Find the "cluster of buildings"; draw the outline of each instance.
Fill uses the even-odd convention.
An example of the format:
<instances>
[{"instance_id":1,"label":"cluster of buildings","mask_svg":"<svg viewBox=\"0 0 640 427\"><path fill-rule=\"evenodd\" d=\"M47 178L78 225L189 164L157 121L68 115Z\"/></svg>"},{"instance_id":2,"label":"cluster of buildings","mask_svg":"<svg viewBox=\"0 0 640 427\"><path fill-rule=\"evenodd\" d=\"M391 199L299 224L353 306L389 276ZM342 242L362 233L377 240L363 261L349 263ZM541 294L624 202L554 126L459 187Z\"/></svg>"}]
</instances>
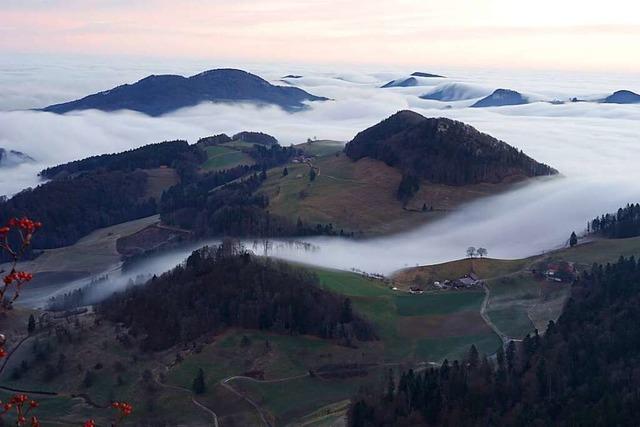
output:
<instances>
[{"instance_id":1,"label":"cluster of buildings","mask_svg":"<svg viewBox=\"0 0 640 427\"><path fill-rule=\"evenodd\" d=\"M454 280L434 281L432 284L433 288L442 290L449 289L469 289L482 287L484 282L473 272ZM422 294L424 291L423 287L415 285L411 285L408 291L413 294Z\"/></svg>"},{"instance_id":2,"label":"cluster of buildings","mask_svg":"<svg viewBox=\"0 0 640 427\"><path fill-rule=\"evenodd\" d=\"M571 283L576 279L577 271L573 262L567 262L564 261L560 262L548 263L544 272L544 276L547 280L560 283L564 282Z\"/></svg>"},{"instance_id":3,"label":"cluster of buildings","mask_svg":"<svg viewBox=\"0 0 640 427\"><path fill-rule=\"evenodd\" d=\"M299 155L294 157L291 161L291 162L296 164L301 163L307 163L307 164L313 161L314 158L311 156L305 154L301 154Z\"/></svg>"}]
</instances>

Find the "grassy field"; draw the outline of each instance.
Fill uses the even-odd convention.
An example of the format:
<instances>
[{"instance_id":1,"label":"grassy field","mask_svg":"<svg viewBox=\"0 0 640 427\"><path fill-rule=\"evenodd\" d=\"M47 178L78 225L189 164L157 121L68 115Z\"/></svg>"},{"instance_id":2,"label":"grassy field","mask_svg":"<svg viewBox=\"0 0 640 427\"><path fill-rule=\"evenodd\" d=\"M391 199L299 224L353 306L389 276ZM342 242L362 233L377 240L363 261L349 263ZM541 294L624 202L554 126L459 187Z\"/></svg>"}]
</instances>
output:
<instances>
[{"instance_id":1,"label":"grassy field","mask_svg":"<svg viewBox=\"0 0 640 427\"><path fill-rule=\"evenodd\" d=\"M575 262L580 269L586 269L591 267L593 263L605 264L609 262L615 262L621 256L627 257L632 256L638 257L640 254L640 237L620 239L599 239L578 245L572 248L567 248L545 254L551 260L563 260Z\"/></svg>"},{"instance_id":2,"label":"grassy field","mask_svg":"<svg viewBox=\"0 0 640 427\"><path fill-rule=\"evenodd\" d=\"M44 253L33 261L33 265L29 265L25 268L36 273L43 271L76 271L80 270L92 272L102 272L106 267L119 261L119 255L116 249L116 241L121 237L127 236L141 230L146 227L159 221L159 215L152 216L96 230L83 238L73 245L44 251Z\"/></svg>"},{"instance_id":3,"label":"grassy field","mask_svg":"<svg viewBox=\"0 0 640 427\"><path fill-rule=\"evenodd\" d=\"M334 155L343 151L346 142L335 141L329 140L318 140L314 141L296 145L296 148L302 149L307 155L321 157Z\"/></svg>"},{"instance_id":4,"label":"grassy field","mask_svg":"<svg viewBox=\"0 0 640 427\"><path fill-rule=\"evenodd\" d=\"M178 175L175 169L169 168L157 168L155 169L146 169L145 172L148 176L147 189L144 198L147 199L152 197L159 201L164 191L178 183L179 179Z\"/></svg>"},{"instance_id":5,"label":"grassy field","mask_svg":"<svg viewBox=\"0 0 640 427\"><path fill-rule=\"evenodd\" d=\"M207 152L208 158L202 166L203 170L208 171L213 171L232 168L233 167L241 165L251 165L255 163L249 155L241 151L240 143L235 143L227 145L218 145L206 147L205 150Z\"/></svg>"},{"instance_id":6,"label":"grassy field","mask_svg":"<svg viewBox=\"0 0 640 427\"><path fill-rule=\"evenodd\" d=\"M415 283L423 284L457 278L474 271L485 282L491 294L485 312L499 330L509 337L521 338L535 329L544 331L549 321L558 319L570 290L570 285L535 278L531 270L535 268L541 269L550 262L564 261L573 262L580 271L588 270L595 263L615 262L620 256L640 256L640 237L627 239L600 239L581 244L573 248L567 248L528 258L515 260L483 259L464 259L441 264L411 268L400 271L394 277L394 282L401 290Z\"/></svg>"},{"instance_id":7,"label":"grassy field","mask_svg":"<svg viewBox=\"0 0 640 427\"><path fill-rule=\"evenodd\" d=\"M527 259L513 260L506 260L487 258L477 259L469 259L468 258L445 263L411 268L399 271L394 276L394 281L401 287L406 288L415 283L422 284L431 284L436 281L452 280L473 272L479 276L486 280L493 277L498 277L517 272L523 269L528 263Z\"/></svg>"},{"instance_id":8,"label":"grassy field","mask_svg":"<svg viewBox=\"0 0 640 427\"><path fill-rule=\"evenodd\" d=\"M386 234L408 229L441 217L466 202L505 190L508 186L487 184L461 187L430 184L423 181L420 190L405 209L395 196L401 179L400 171L381 162L367 158L354 162L338 150L341 146L332 141L318 141L297 146L316 156L311 162L318 175L312 183L309 178L310 167L306 164L292 163L287 165L289 175L282 177L282 166L268 171L268 178L260 190L270 198L270 211L289 218L295 222L298 217L309 224L332 223L336 229L365 234ZM428 211L422 212L423 204L428 207Z\"/></svg>"},{"instance_id":9,"label":"grassy field","mask_svg":"<svg viewBox=\"0 0 640 427\"><path fill-rule=\"evenodd\" d=\"M462 356L474 342L483 352L492 353L499 345L499 339L485 323L479 315L484 293L479 291L460 292L456 291L411 295L404 292L392 290L381 282L352 273L323 270L316 270L322 285L335 292L350 296L356 309L376 324L384 347L384 355L387 362L405 361L422 362L440 362L444 357L453 358Z\"/></svg>"},{"instance_id":10,"label":"grassy field","mask_svg":"<svg viewBox=\"0 0 640 427\"><path fill-rule=\"evenodd\" d=\"M31 396L43 404L33 413L45 421L44 425L62 423L66 425L79 425L86 419L93 418L101 425L108 425L113 416L113 410L108 407L112 400L129 401L135 409L129 421L135 423L149 418L166 420L170 426L185 422L195 425L203 425L210 421L210 416L203 411L195 409L189 392L163 387L154 380L164 370L166 359L174 355L146 354L139 351L136 342L124 344L117 339L118 328L105 322L96 325L93 315L84 315L71 322L58 321L58 334L39 329L14 352L0 376L1 386L34 391L45 391L59 393L55 397L36 395ZM71 398L75 395L82 394L87 396L100 407L90 405L81 397ZM59 327L65 328L65 334L59 335Z\"/></svg>"},{"instance_id":11,"label":"grassy field","mask_svg":"<svg viewBox=\"0 0 640 427\"><path fill-rule=\"evenodd\" d=\"M281 383L259 383L243 379L233 380L233 386L250 396L255 402L268 411L274 421L275 425L288 425L301 418L333 403L343 401L352 397L362 386L382 383L381 370L379 370L378 375L369 375L365 377L360 377L329 381L317 378L308 377L296 379Z\"/></svg>"}]
</instances>

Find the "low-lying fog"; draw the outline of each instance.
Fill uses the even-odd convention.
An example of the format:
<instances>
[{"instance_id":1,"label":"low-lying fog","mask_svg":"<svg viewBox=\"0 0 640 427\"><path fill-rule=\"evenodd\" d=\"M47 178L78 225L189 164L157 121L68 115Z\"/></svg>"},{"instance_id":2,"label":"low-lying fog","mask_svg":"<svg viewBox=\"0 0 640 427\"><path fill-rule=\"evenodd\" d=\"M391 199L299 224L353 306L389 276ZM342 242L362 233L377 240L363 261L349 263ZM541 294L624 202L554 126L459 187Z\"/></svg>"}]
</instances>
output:
<instances>
[{"instance_id":1,"label":"low-lying fog","mask_svg":"<svg viewBox=\"0 0 640 427\"><path fill-rule=\"evenodd\" d=\"M483 87L489 93L499 87L517 90L539 99L568 99L574 96L595 100L622 88L640 92L640 77L631 75L578 75L567 73L479 72L475 71L418 69L399 72L306 70L302 68L244 67L278 84L281 75L302 74L303 78L288 81L314 94L329 97L334 101L312 104L306 112L290 114L276 108L259 108L249 105L202 105L157 118L130 112L105 113L92 111L61 116L47 113L11 110L37 107L72 99L156 72L173 72L189 75L221 64L189 64L178 68L165 65L154 70L127 66L92 67L65 63L49 70L35 61L28 66L6 60L0 72L0 90L10 94L0 102L0 147L22 151L36 159L36 163L0 170L0 194L10 194L37 183L36 171L46 166L105 152L115 152L153 142L180 138L194 142L200 137L217 133L256 130L273 134L284 144L303 142L309 137L347 141L360 131L401 109L411 109L427 116L445 116L466 122L521 149L537 160L551 165L563 173L561 178L536 183L515 191L469 204L442 220L404 234L365 241L354 241L336 238L315 238L306 240L316 246L315 251L303 251L287 245L274 245L271 253L277 256L329 267L385 273L407 266L445 261L462 257L469 245L486 247L492 257L512 258L531 255L563 245L572 231L580 232L585 228L586 220L630 202L640 202L640 150L640 105L610 105L594 103L574 103L559 105L540 103L511 107L467 109L472 100L441 102L417 98L440 85L455 83L455 96L464 97L466 84L476 96ZM380 89L381 85L393 79L409 75L414 70L448 75L448 79L421 79L420 87Z\"/></svg>"}]
</instances>

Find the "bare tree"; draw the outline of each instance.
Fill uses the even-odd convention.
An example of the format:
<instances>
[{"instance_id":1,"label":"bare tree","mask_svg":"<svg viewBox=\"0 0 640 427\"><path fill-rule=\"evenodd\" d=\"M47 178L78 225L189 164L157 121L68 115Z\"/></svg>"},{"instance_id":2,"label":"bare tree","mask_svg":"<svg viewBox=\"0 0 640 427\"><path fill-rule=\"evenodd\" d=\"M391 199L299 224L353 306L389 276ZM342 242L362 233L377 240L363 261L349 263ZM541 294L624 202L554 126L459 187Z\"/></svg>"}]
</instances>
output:
<instances>
[{"instance_id":1,"label":"bare tree","mask_svg":"<svg viewBox=\"0 0 640 427\"><path fill-rule=\"evenodd\" d=\"M474 258L474 257L476 254L476 248L472 246L471 246L467 249L466 253L469 258Z\"/></svg>"},{"instance_id":2,"label":"bare tree","mask_svg":"<svg viewBox=\"0 0 640 427\"><path fill-rule=\"evenodd\" d=\"M481 258L487 256L488 252L489 251L485 248L480 247L480 248L477 249L477 255Z\"/></svg>"}]
</instances>

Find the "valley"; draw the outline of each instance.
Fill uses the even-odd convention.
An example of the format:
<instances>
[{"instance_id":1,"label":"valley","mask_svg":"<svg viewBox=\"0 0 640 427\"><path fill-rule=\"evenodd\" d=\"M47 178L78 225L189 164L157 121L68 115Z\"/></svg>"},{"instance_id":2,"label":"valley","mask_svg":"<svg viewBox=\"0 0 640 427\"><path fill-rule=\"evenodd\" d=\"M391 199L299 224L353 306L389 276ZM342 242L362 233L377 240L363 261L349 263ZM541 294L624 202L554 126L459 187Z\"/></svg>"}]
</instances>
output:
<instances>
[{"instance_id":1,"label":"valley","mask_svg":"<svg viewBox=\"0 0 640 427\"><path fill-rule=\"evenodd\" d=\"M88 416L99 419L110 415L100 408L113 392L135 404L137 409L134 420L153 415L170 421L179 414L181 422L210 423L214 414L220 425L263 424L262 417L272 426L302 423L328 425L344 416L346 408L343 403L362 385L380 387L389 368L429 366L464 356L472 343L482 352L492 353L500 344L502 336L517 340L559 316L568 293L568 285L532 278L532 267L551 262L572 261L580 272L595 262L613 262L621 255L640 255L640 238L593 241L539 256L520 260L468 259L399 271L387 282L359 274L308 267L318 276L321 286L351 299L355 310L374 322L380 334L380 341L359 344L353 349L310 336L290 336L231 328L220 334L204 336L194 342L151 354L139 352L135 343L122 341L122 329L107 322L95 323L92 312L59 319L49 316L7 361L0 374L1 386L55 392L55 396L37 395L43 404L39 409L42 419L73 420ZM417 295L407 292L409 285L462 276L471 270L486 282L486 290L429 290ZM48 348L45 361L55 366L61 354L65 354L65 383L44 381L46 365L26 369L19 367L24 359L29 367L37 354L37 346ZM14 339L26 336L19 326L25 322L29 311L13 311L9 319L15 326ZM206 392L194 396L190 385L200 368L205 372ZM52 337L48 331L67 329L68 340ZM499 335L483 320L483 312L498 329ZM79 393L86 394L96 407L85 404L87 398L72 397ZM85 382L89 371L90 383Z\"/></svg>"}]
</instances>

